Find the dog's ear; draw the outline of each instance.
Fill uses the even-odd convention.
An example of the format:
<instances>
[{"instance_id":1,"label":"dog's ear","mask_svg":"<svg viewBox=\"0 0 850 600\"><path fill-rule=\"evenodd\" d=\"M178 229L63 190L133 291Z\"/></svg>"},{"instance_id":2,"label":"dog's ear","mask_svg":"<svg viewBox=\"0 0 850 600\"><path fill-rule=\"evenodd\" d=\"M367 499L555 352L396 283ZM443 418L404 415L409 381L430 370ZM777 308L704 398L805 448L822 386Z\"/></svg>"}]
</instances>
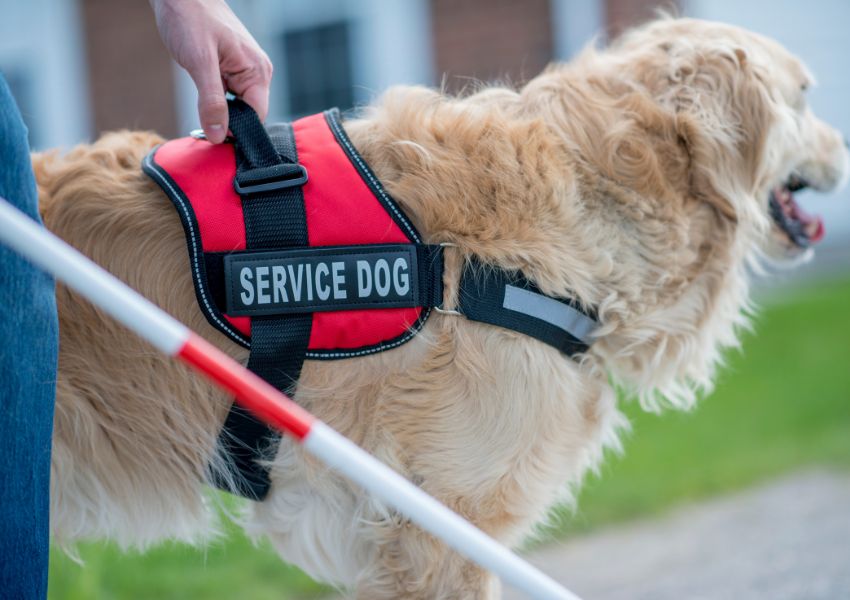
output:
<instances>
[{"instance_id":1,"label":"dog's ear","mask_svg":"<svg viewBox=\"0 0 850 600\"><path fill-rule=\"evenodd\" d=\"M691 159L692 179L696 195L709 202L725 217L738 221L742 211L750 212L757 208L751 200L761 183L761 171L773 114L768 94L743 47L707 39L696 43L685 40L682 44L669 44L666 50L670 88L663 99L674 112L677 132Z\"/></svg>"}]
</instances>

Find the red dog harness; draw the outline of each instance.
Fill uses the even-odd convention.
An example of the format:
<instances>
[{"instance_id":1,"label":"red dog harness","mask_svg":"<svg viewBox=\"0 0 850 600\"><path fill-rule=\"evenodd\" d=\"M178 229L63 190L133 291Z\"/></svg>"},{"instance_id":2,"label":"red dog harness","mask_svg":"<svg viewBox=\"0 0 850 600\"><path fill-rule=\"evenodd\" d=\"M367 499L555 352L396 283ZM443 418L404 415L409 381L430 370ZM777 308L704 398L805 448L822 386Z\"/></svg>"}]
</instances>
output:
<instances>
[{"instance_id":1,"label":"red dog harness","mask_svg":"<svg viewBox=\"0 0 850 600\"><path fill-rule=\"evenodd\" d=\"M144 160L143 169L162 187L177 208L185 231L198 304L210 323L233 341L251 349L248 367L283 391L291 392L297 383L304 359L337 359L360 356L394 348L413 338L434 308L442 304L443 247L422 242L421 236L349 141L336 110L264 128L253 111L240 100L230 100L230 126L235 143L215 145L193 137L174 139L155 148ZM458 311L468 318L526 333L571 355L585 350L595 321L571 300L546 296L519 274L493 268L476 269L473 262L461 276ZM217 477L220 486L253 499L263 499L269 488L268 472L256 459L273 457L277 436L234 403L219 441L237 476Z\"/></svg>"},{"instance_id":2,"label":"red dog harness","mask_svg":"<svg viewBox=\"0 0 850 600\"><path fill-rule=\"evenodd\" d=\"M417 280L412 272L418 256L404 254L421 242L419 234L355 152L340 126L337 114L330 111L292 122L298 164L310 178L279 189L301 198L285 198L280 204L302 204L306 243L291 245L320 247L357 247L355 256L364 253L363 245L377 246L376 251L354 264L352 270L340 271L339 260L321 259L322 253L310 250L305 261L271 272L257 267L265 263L252 256L250 263L230 263L230 269L247 268L229 287L216 287L224 279L203 275L210 271L217 275L224 269L224 257L247 250L249 220L243 212L243 201L233 184L237 172L234 144L213 144L191 137L176 139L157 147L145 163L145 170L161 184L176 203L187 232L199 304L212 324L227 336L246 347L250 345L251 316L269 314L287 306L313 314L305 357L319 359L358 356L398 345L411 338L422 325L435 298L417 298L414 293ZM245 184L240 186L246 204L270 203ZM260 214L262 219L288 219L300 206L285 207L286 214ZM421 258L433 262L440 248L426 246ZM250 247L276 249L282 246L275 241L268 247L261 240ZM341 250L335 249L331 257L338 257ZM351 259L345 258L344 265L351 267ZM251 232L261 238L266 232ZM279 139L273 129L271 139Z\"/></svg>"}]
</instances>

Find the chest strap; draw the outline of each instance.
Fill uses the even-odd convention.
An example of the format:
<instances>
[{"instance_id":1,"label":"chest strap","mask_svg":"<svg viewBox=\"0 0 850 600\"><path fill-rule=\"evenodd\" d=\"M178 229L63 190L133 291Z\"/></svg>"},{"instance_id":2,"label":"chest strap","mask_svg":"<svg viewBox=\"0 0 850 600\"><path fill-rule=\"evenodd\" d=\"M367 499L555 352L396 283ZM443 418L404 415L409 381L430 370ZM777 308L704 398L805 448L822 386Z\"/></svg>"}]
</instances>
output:
<instances>
[{"instance_id":1,"label":"chest strap","mask_svg":"<svg viewBox=\"0 0 850 600\"><path fill-rule=\"evenodd\" d=\"M250 251L305 247L309 244L301 185L307 181L307 174L299 164L292 127L286 125L275 146L255 112L242 100L229 100L229 125L235 139L237 168L234 186L241 198L246 234L246 249ZM219 437L219 444L222 455L232 461L229 477L219 477L213 482L219 487L255 500L264 499L270 487L269 472L260 460L274 458L280 436L234 402ZM251 319L251 349L248 368L283 392L292 394L300 374L310 336L312 320L310 314L258 315Z\"/></svg>"},{"instance_id":2,"label":"chest strap","mask_svg":"<svg viewBox=\"0 0 850 600\"><path fill-rule=\"evenodd\" d=\"M598 327L595 314L584 309L574 300L546 295L532 282L518 273L491 267L474 260L467 263L462 274L458 295L458 312L468 319L516 331L537 339L571 356L588 350L594 330Z\"/></svg>"}]
</instances>

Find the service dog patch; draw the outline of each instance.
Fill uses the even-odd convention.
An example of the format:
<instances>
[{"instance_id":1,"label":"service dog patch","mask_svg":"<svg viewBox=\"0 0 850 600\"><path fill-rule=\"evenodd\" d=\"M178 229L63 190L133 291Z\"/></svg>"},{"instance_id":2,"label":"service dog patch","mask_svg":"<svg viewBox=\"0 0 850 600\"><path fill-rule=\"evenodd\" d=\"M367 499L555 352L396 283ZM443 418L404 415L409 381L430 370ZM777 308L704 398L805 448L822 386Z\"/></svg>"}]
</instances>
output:
<instances>
[{"instance_id":1,"label":"service dog patch","mask_svg":"<svg viewBox=\"0 0 850 600\"><path fill-rule=\"evenodd\" d=\"M374 308L398 308L418 306L417 279L417 255L412 245L387 245L315 248L299 250L240 253L228 254L224 259L228 314L236 316L266 315Z\"/></svg>"}]
</instances>

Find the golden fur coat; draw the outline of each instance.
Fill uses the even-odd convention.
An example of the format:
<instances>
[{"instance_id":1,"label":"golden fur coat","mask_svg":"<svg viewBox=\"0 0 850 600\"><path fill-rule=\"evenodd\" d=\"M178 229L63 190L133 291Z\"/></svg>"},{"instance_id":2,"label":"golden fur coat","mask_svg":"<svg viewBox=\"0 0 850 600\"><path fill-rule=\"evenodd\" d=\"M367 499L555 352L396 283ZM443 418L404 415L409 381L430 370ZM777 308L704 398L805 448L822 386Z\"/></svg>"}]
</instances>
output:
<instances>
[{"instance_id":1,"label":"golden fur coat","mask_svg":"<svg viewBox=\"0 0 850 600\"><path fill-rule=\"evenodd\" d=\"M393 87L346 127L352 141L430 243L447 242L446 307L453 306L460 267L467 257L522 272L548 294L573 296L597 311L602 325L590 350L574 361L531 337L437 313L414 340L392 351L343 361L305 363L295 398L300 404L499 540L515 545L598 464L626 425L617 407L617 385L637 395L646 409L691 407L698 391L709 389L724 347L734 346L748 307L747 266L766 254L778 259L801 254L770 221L768 192L796 172L818 189L833 189L848 176L848 156L841 137L807 109L804 93L812 78L801 63L773 41L728 25L666 18L628 33L606 50L588 49L570 63L551 67L520 89L487 88L458 99L424 87ZM63 286L57 288L61 335L52 471L51 518L55 538L64 543L80 538L109 537L124 545L144 545L167 538L200 541L215 531L204 483L230 399L155 351ZM490 598L499 596L496 580L284 440L271 465L273 486L267 501L248 505L243 520L249 533L268 537L282 556L322 580L348 587L360 598ZM196 305L181 226L168 198L139 170L142 157L161 139L152 133L118 132L64 154L34 156L44 221L58 235L242 362L248 353L212 330Z\"/></svg>"}]
</instances>

